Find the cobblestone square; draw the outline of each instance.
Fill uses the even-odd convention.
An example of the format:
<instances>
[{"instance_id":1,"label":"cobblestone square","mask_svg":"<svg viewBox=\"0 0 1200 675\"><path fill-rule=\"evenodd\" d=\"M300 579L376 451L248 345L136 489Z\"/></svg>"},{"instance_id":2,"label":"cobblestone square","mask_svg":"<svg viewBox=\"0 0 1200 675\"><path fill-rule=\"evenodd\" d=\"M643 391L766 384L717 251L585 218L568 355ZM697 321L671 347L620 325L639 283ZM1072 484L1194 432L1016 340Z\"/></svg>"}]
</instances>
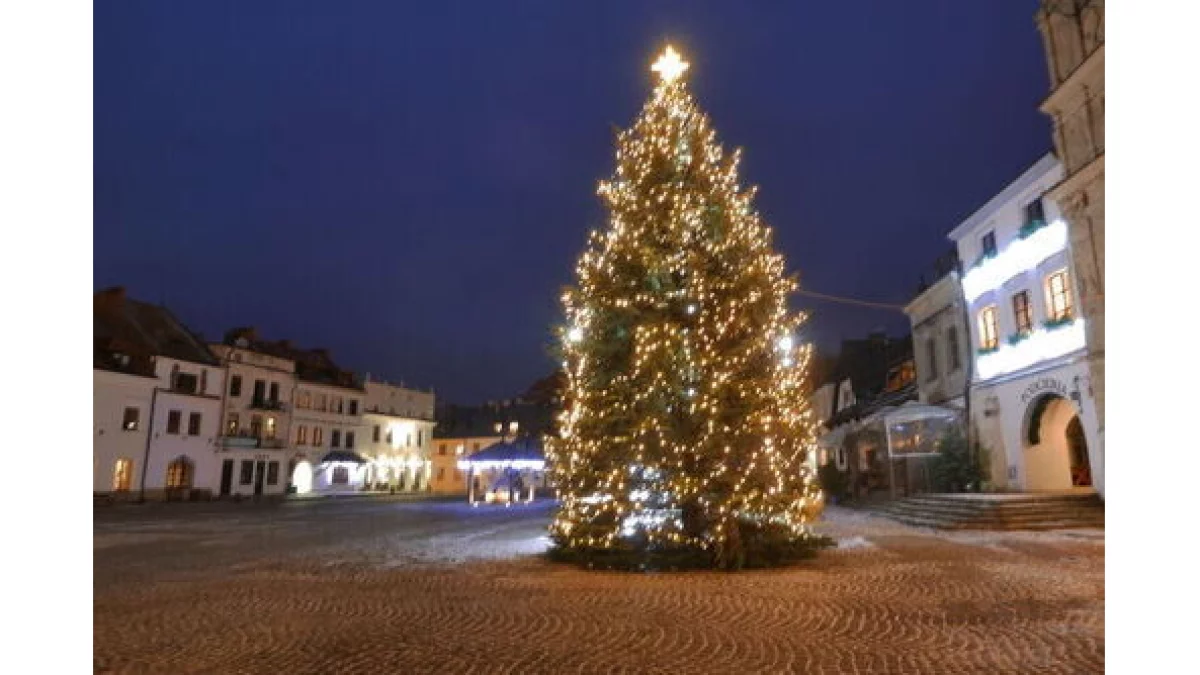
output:
<instances>
[{"instance_id":1,"label":"cobblestone square","mask_svg":"<svg viewBox=\"0 0 1200 675\"><path fill-rule=\"evenodd\" d=\"M311 503L171 505L96 509L94 516L94 664L96 672L185 673L1096 673L1104 670L1104 534L1097 530L1026 533L945 533L913 528L831 507L819 529L839 539L839 548L794 569L744 573L628 574L587 572L541 561L551 504L472 509L461 503L349 499Z\"/></svg>"}]
</instances>

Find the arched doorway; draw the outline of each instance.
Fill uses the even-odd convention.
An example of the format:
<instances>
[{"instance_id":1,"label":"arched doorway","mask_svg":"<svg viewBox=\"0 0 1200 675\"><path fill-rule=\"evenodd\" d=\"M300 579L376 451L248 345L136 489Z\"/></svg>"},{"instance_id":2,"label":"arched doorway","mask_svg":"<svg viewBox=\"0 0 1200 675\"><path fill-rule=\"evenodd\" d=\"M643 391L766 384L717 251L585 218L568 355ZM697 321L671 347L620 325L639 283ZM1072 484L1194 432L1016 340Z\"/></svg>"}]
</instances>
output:
<instances>
[{"instance_id":1,"label":"arched doorway","mask_svg":"<svg viewBox=\"0 0 1200 675\"><path fill-rule=\"evenodd\" d=\"M1089 487L1093 486L1087 443L1079 416L1075 414L1068 426L1066 432L1067 434L1072 481L1073 487Z\"/></svg>"},{"instance_id":2,"label":"arched doorway","mask_svg":"<svg viewBox=\"0 0 1200 675\"><path fill-rule=\"evenodd\" d=\"M312 491L313 472L311 463L306 460L298 461L293 470L291 480L297 494L306 494Z\"/></svg>"},{"instance_id":3,"label":"arched doorway","mask_svg":"<svg viewBox=\"0 0 1200 675\"><path fill-rule=\"evenodd\" d=\"M1033 491L1046 490L1063 490L1075 487L1090 487L1092 483L1087 444L1078 409L1070 400L1056 394L1046 394L1033 401L1028 408L1024 432L1024 456L1026 488Z\"/></svg>"}]
</instances>

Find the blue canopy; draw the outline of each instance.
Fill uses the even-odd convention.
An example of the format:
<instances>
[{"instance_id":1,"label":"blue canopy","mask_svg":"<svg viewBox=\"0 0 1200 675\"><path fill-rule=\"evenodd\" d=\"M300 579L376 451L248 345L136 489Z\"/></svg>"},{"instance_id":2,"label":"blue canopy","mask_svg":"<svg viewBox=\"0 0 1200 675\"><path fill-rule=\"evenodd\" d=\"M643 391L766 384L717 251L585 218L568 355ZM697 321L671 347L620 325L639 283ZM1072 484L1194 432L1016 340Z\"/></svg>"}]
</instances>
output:
<instances>
[{"instance_id":1,"label":"blue canopy","mask_svg":"<svg viewBox=\"0 0 1200 675\"><path fill-rule=\"evenodd\" d=\"M332 450L323 457L320 461L321 463L336 462L349 462L359 464L364 464L368 462L358 454L351 451L343 450Z\"/></svg>"},{"instance_id":2,"label":"blue canopy","mask_svg":"<svg viewBox=\"0 0 1200 675\"><path fill-rule=\"evenodd\" d=\"M529 437L525 437L507 441L500 441L474 453L459 461L459 467L464 469L468 468L497 467L525 468L541 470L545 463L545 457L540 440Z\"/></svg>"}]
</instances>

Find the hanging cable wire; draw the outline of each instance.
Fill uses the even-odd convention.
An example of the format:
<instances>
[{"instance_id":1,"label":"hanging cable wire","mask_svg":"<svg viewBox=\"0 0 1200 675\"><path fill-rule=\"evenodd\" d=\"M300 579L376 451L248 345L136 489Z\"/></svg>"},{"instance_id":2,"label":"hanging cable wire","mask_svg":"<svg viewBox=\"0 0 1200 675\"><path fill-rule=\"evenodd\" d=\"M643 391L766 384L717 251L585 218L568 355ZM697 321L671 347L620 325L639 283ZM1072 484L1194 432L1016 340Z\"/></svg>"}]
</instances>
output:
<instances>
[{"instance_id":1,"label":"hanging cable wire","mask_svg":"<svg viewBox=\"0 0 1200 675\"><path fill-rule=\"evenodd\" d=\"M796 292L797 295L838 303L868 307L883 310L904 311L904 305L875 302L867 301L820 293L801 289Z\"/></svg>"}]
</instances>

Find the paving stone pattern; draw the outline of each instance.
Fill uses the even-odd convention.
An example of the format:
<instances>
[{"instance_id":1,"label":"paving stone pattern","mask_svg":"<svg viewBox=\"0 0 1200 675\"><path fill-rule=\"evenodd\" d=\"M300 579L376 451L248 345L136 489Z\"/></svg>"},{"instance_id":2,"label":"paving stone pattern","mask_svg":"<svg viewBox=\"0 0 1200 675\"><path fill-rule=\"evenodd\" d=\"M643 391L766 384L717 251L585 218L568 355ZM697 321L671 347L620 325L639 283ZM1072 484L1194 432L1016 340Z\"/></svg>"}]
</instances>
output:
<instances>
[{"instance_id":1,"label":"paving stone pattern","mask_svg":"<svg viewBox=\"0 0 1200 675\"><path fill-rule=\"evenodd\" d=\"M838 539L841 547L801 567L763 572L655 574L597 573L544 562L531 554L545 545L546 508L485 512L408 504L324 508L274 515L272 542L292 549L286 553L246 547L247 539L264 538L255 513L239 514L233 526L218 527L221 513L181 528L155 530L154 520L97 522L94 659L96 672L175 673L1098 673L1104 670L1104 532L947 533L924 530L833 508L821 528ZM191 563L121 575L106 568L130 562L147 547L175 546ZM319 521L344 523L336 537L304 537L304 526ZM178 539L152 541L170 533L199 538L190 549ZM370 513L373 525L363 533L349 525Z\"/></svg>"}]
</instances>

